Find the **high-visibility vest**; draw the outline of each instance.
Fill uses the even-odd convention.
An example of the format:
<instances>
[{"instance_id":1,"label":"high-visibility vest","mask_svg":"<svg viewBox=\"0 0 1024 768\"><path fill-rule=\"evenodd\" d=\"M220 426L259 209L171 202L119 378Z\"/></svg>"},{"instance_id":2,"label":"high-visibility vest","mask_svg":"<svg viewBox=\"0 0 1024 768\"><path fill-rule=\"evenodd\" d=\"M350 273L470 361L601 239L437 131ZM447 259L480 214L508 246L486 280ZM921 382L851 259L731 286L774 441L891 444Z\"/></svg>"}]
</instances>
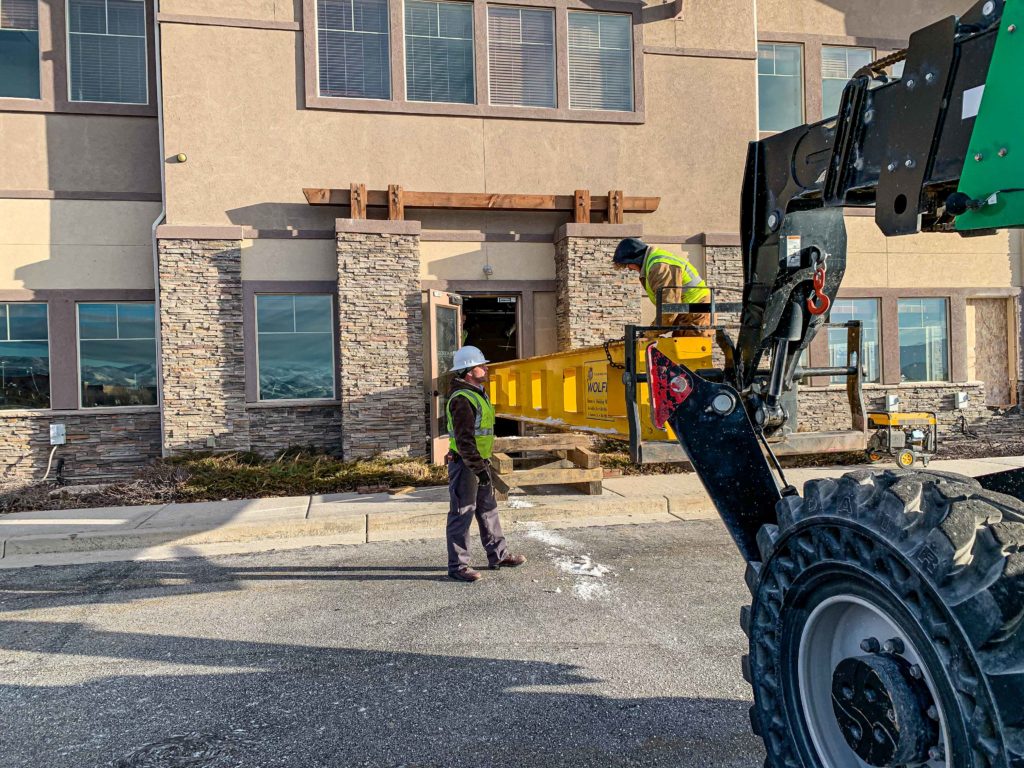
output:
<instances>
[{"instance_id":1,"label":"high-visibility vest","mask_svg":"<svg viewBox=\"0 0 1024 768\"><path fill-rule=\"evenodd\" d=\"M679 268L682 272L685 282L679 287L683 289L682 298L682 303L703 303L708 300L709 294L706 284L697 271L685 257L681 257L661 249L652 249L645 259L643 270L644 282L647 293L652 303L657 304L657 295L648 282L648 274L652 266L658 263L662 263Z\"/></svg>"},{"instance_id":2,"label":"high-visibility vest","mask_svg":"<svg viewBox=\"0 0 1024 768\"><path fill-rule=\"evenodd\" d=\"M455 398L461 396L467 398L473 404L476 415L474 429L475 440L478 452L482 458L489 459L493 454L494 436L495 411L493 406L487 398L482 394L473 390L458 389L451 394L446 403L447 426L450 437L449 444L450 450L457 453L458 449L455 438L453 421L450 406Z\"/></svg>"}]
</instances>

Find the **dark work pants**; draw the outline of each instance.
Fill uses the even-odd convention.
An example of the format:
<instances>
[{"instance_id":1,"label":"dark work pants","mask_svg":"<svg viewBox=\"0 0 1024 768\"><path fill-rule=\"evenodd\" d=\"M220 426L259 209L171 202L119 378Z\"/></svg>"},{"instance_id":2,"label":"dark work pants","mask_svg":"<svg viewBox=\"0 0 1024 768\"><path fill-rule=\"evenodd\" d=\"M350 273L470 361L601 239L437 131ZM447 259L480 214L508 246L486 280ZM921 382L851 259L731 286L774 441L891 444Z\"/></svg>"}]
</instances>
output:
<instances>
[{"instance_id":1,"label":"dark work pants","mask_svg":"<svg viewBox=\"0 0 1024 768\"><path fill-rule=\"evenodd\" d=\"M502 530L492 485L481 486L475 474L467 468L459 456L448 463L450 504L446 529L449 573L470 566L469 545L469 532L474 516L479 526L481 541L487 555L489 565L494 565L507 556L506 542Z\"/></svg>"}]
</instances>

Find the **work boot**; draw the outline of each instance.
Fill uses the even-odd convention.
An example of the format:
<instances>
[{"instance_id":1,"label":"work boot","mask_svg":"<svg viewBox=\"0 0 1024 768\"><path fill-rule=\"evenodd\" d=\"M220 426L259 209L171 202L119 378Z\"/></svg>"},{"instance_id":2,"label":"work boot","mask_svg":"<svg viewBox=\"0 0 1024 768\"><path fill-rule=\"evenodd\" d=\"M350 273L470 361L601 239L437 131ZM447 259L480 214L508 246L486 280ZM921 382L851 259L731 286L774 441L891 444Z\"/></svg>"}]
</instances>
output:
<instances>
[{"instance_id":1,"label":"work boot","mask_svg":"<svg viewBox=\"0 0 1024 768\"><path fill-rule=\"evenodd\" d=\"M482 573L467 567L454 571L449 572L449 577L455 580L465 582L474 582L482 578Z\"/></svg>"},{"instance_id":2,"label":"work boot","mask_svg":"<svg viewBox=\"0 0 1024 768\"><path fill-rule=\"evenodd\" d=\"M495 570L504 567L516 567L528 561L525 555L520 554L516 555L506 555L506 557L496 563L488 565L491 570Z\"/></svg>"}]
</instances>

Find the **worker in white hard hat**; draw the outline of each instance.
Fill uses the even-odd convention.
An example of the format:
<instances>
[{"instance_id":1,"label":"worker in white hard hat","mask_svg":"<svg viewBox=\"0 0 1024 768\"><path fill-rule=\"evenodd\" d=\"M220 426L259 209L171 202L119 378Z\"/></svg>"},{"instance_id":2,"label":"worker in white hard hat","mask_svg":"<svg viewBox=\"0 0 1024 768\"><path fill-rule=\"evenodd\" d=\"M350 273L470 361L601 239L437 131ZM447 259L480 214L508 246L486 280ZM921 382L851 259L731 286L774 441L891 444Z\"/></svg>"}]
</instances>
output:
<instances>
[{"instance_id":1,"label":"worker in white hard hat","mask_svg":"<svg viewBox=\"0 0 1024 768\"><path fill-rule=\"evenodd\" d=\"M470 567L469 532L472 520L476 518L490 569L519 566L526 561L526 556L509 554L501 526L490 475L489 459L493 452L495 413L484 386L488 377L487 360L477 347L465 346L455 352L451 371L455 374L446 407L450 451L447 457L449 481L450 505L446 529L449 577L460 581L475 582L483 575Z\"/></svg>"}]
</instances>

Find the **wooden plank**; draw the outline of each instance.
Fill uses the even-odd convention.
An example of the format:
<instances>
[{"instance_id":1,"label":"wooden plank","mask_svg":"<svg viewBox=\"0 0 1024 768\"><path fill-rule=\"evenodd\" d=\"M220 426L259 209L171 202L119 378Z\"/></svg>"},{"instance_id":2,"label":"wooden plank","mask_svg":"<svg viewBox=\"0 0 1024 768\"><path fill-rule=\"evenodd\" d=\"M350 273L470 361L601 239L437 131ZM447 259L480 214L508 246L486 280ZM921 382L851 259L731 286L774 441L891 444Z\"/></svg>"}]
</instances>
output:
<instances>
[{"instance_id":1,"label":"wooden plank","mask_svg":"<svg viewBox=\"0 0 1024 768\"><path fill-rule=\"evenodd\" d=\"M352 183L350 191L350 203L351 211L350 218L355 219L365 219L367 211L366 188L364 184L360 184Z\"/></svg>"},{"instance_id":2,"label":"wooden plank","mask_svg":"<svg viewBox=\"0 0 1024 768\"><path fill-rule=\"evenodd\" d=\"M599 481L590 481L592 482L574 484L575 488L585 495L601 495L603 491L602 483Z\"/></svg>"},{"instance_id":3,"label":"wooden plank","mask_svg":"<svg viewBox=\"0 0 1024 768\"><path fill-rule=\"evenodd\" d=\"M505 453L495 452L490 459L492 467L496 473L503 474L508 473L513 471L514 467L512 458Z\"/></svg>"},{"instance_id":4,"label":"wooden plank","mask_svg":"<svg viewBox=\"0 0 1024 768\"><path fill-rule=\"evenodd\" d=\"M404 220L404 189L399 185L389 185L388 190L388 220Z\"/></svg>"},{"instance_id":5,"label":"wooden plank","mask_svg":"<svg viewBox=\"0 0 1024 768\"><path fill-rule=\"evenodd\" d=\"M588 189L575 190L574 196L575 200L574 209L574 223L591 223L591 194Z\"/></svg>"},{"instance_id":6,"label":"wooden plank","mask_svg":"<svg viewBox=\"0 0 1024 768\"><path fill-rule=\"evenodd\" d=\"M499 501L504 501L508 499L510 487L501 477L493 473L492 474L492 482L495 499Z\"/></svg>"},{"instance_id":7,"label":"wooden plank","mask_svg":"<svg viewBox=\"0 0 1024 768\"><path fill-rule=\"evenodd\" d=\"M568 457L577 467L592 469L600 466L600 455L584 447L572 449L568 453Z\"/></svg>"},{"instance_id":8,"label":"wooden plank","mask_svg":"<svg viewBox=\"0 0 1024 768\"><path fill-rule=\"evenodd\" d=\"M406 207L414 208L472 209L506 211L529 210L571 210L573 202L571 196L523 194L455 193L433 192L406 192Z\"/></svg>"},{"instance_id":9,"label":"wooden plank","mask_svg":"<svg viewBox=\"0 0 1024 768\"><path fill-rule=\"evenodd\" d=\"M619 224L623 223L623 194L621 190L614 190L609 192L608 198L609 200L607 215L608 224Z\"/></svg>"},{"instance_id":10,"label":"wooden plank","mask_svg":"<svg viewBox=\"0 0 1024 768\"><path fill-rule=\"evenodd\" d=\"M576 208L576 195L538 195L470 193L441 193L404 191L404 208L475 210L521 211L526 210L575 213ZM351 189L304 188L303 193L309 205L351 206ZM620 208L623 213L653 213L659 208L661 198L653 196L621 196ZM370 190L363 193L367 208L390 208L389 192L385 190ZM591 197L591 214L608 212L610 206L608 196Z\"/></svg>"},{"instance_id":11,"label":"wooden plank","mask_svg":"<svg viewBox=\"0 0 1024 768\"><path fill-rule=\"evenodd\" d=\"M539 485L570 484L599 481L603 478L602 469L559 468L559 469L518 470L502 476L502 480L511 487Z\"/></svg>"},{"instance_id":12,"label":"wooden plank","mask_svg":"<svg viewBox=\"0 0 1024 768\"><path fill-rule=\"evenodd\" d=\"M559 434L524 437L503 437L495 439L494 451L506 454L517 451L566 450L590 444L592 438L584 435Z\"/></svg>"}]
</instances>

